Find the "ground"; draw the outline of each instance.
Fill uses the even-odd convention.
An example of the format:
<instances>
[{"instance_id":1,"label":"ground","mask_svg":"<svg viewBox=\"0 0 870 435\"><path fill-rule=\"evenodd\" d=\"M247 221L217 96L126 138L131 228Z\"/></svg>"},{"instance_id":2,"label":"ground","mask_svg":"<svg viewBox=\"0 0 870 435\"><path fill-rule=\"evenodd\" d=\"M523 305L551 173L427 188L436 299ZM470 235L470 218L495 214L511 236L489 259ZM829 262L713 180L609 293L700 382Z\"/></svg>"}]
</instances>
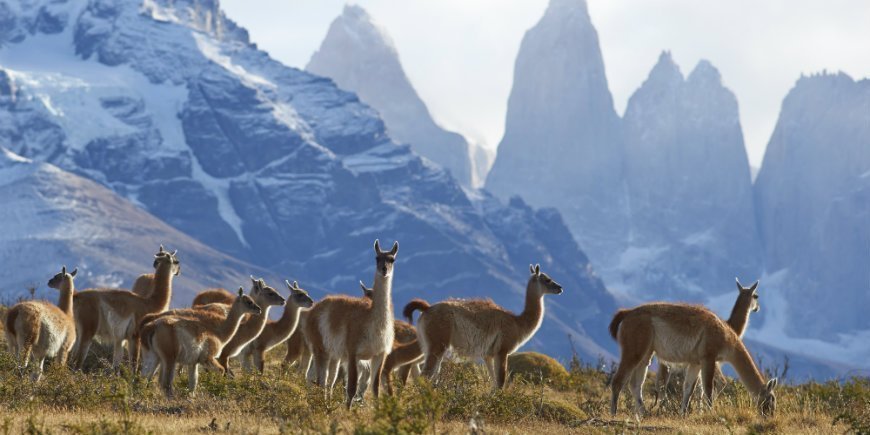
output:
<instances>
[{"instance_id":1,"label":"ground","mask_svg":"<svg viewBox=\"0 0 870 435\"><path fill-rule=\"evenodd\" d=\"M438 386L417 380L395 396L374 400L370 391L365 401L347 412L342 405L343 391L337 387L329 400L321 390L307 385L296 370L282 368L277 358L283 356L283 349L273 351L265 375L244 374L237 364L235 378L229 379L214 373L204 373L196 396L185 394L186 375L177 377L179 398L167 401L156 387L126 373L118 376L106 374L106 355L89 359L89 373L72 372L62 367L49 367L41 383L34 385L26 374L21 374L3 342L0 346L0 433L131 433L192 433L215 432L238 433L596 433L785 433L789 434L868 433L870 429L870 379L858 379L794 385L787 382L778 390L778 410L774 417L760 417L741 383L731 380L724 387L711 411L697 404L689 416L678 415L672 400L653 406L652 379L647 382L648 416L638 420L630 410L628 392L624 392L616 418L609 415L609 389L606 384L613 369L600 363L586 365L576 359L568 363L567 371L552 379L531 372L515 375L505 391L492 393L484 368L470 363L447 363Z\"/></svg>"}]
</instances>

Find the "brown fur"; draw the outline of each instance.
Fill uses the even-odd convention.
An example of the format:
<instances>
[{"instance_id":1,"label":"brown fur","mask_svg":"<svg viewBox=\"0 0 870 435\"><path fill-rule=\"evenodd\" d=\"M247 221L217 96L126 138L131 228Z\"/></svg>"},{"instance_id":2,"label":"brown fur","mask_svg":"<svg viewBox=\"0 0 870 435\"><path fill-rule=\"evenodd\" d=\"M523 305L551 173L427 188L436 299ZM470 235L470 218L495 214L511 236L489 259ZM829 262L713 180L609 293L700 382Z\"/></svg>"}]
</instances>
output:
<instances>
[{"instance_id":1,"label":"brown fur","mask_svg":"<svg viewBox=\"0 0 870 435\"><path fill-rule=\"evenodd\" d=\"M34 365L33 380L37 381L42 377L45 358L56 358L59 366L65 366L68 355L76 340L76 333L73 318L73 300L75 292L74 280L77 270L69 274L65 267L49 281L48 286L59 290L60 294L58 304L54 305L44 301L27 301L16 304L8 312L6 322L6 338L9 349L18 359L19 366L24 370L32 358Z\"/></svg>"},{"instance_id":2,"label":"brown fur","mask_svg":"<svg viewBox=\"0 0 870 435\"><path fill-rule=\"evenodd\" d=\"M135 364L138 359L138 344L132 340L137 326L146 314L163 312L168 309L172 291L172 280L179 270L179 263L175 254L164 251L162 245L159 252L155 255L156 279L155 291L147 298L128 291L111 289L103 290L86 290L75 295L75 319L77 334L77 339L74 364L81 368L94 338L112 342L114 347L113 358L113 368L117 369L123 359L124 345L127 341L131 345L129 350L131 363Z\"/></svg>"},{"instance_id":3,"label":"brown fur","mask_svg":"<svg viewBox=\"0 0 870 435\"><path fill-rule=\"evenodd\" d=\"M155 273L147 273L141 275L135 280L131 291L139 295L147 298L151 296L155 287ZM176 276L180 274L180 265L173 270L173 272ZM154 264L155 270L157 266L156 260ZM163 252L162 245L160 251ZM232 303L232 299L231 301L228 303Z\"/></svg>"},{"instance_id":4,"label":"brown fur","mask_svg":"<svg viewBox=\"0 0 870 435\"><path fill-rule=\"evenodd\" d=\"M232 304L235 299L234 295L225 289L221 288L216 288L212 289L208 289L201 292L196 295L191 305L193 307L215 303L221 303L229 305Z\"/></svg>"},{"instance_id":5,"label":"brown fur","mask_svg":"<svg viewBox=\"0 0 870 435\"><path fill-rule=\"evenodd\" d=\"M262 279L257 280L251 277L253 283L250 293L251 298L262 308L261 312L255 315L251 315L241 323L236 333L229 342L225 344L217 360L228 374L232 374L229 365L229 359L238 356L242 349L259 336L263 330L268 320L268 312L272 306L284 306L285 300L274 288L267 286Z\"/></svg>"},{"instance_id":6,"label":"brown fur","mask_svg":"<svg viewBox=\"0 0 870 435\"><path fill-rule=\"evenodd\" d=\"M313 356L315 367L317 384L323 387L331 386L337 374L337 368L341 361L345 362L347 370L346 405L349 409L357 393L358 381L358 363L363 360L372 360L373 394L378 397L383 363L387 354L392 348L394 337L392 297L391 293L394 264L399 245L395 242L391 251L380 251L379 242L375 240L376 266L372 300L339 296L329 296L313 307L306 318L302 328L305 340Z\"/></svg>"},{"instance_id":7,"label":"brown fur","mask_svg":"<svg viewBox=\"0 0 870 435\"><path fill-rule=\"evenodd\" d=\"M467 357L484 359L493 381L494 388L504 388L506 377L508 355L514 352L536 332L542 322L544 313L543 296L547 294L562 294L562 287L548 276L540 271L540 265L530 266L531 275L527 284L525 307L522 313L517 315L508 311L489 300L448 300L426 307L419 320L418 333L421 347L425 356L424 375L434 380L440 369L441 363L448 349L452 348L456 354ZM404 311L409 315L416 309L424 308L426 304L421 301L413 301Z\"/></svg>"},{"instance_id":8,"label":"brown fur","mask_svg":"<svg viewBox=\"0 0 870 435\"><path fill-rule=\"evenodd\" d=\"M198 382L198 365L203 364L222 373L224 369L217 359L223 348L237 333L244 314L258 315L263 312L252 298L243 294L240 287L238 296L226 316L222 316L217 312L209 310L199 310L197 318L176 316L163 316L144 325L141 330L142 345L144 350L156 354L160 363L160 385L167 396L173 396L173 383L177 363L189 365L189 389L194 392Z\"/></svg>"},{"instance_id":9,"label":"brown fur","mask_svg":"<svg viewBox=\"0 0 870 435\"><path fill-rule=\"evenodd\" d=\"M760 411L764 414L774 412L776 399L773 390L778 382L774 379L766 383L739 337L732 328L705 307L683 304L652 303L642 305L630 310L620 310L610 324L617 332L617 339L621 349L621 358L619 367L612 380L611 412L615 415L619 394L628 381L639 413L644 413L642 387L650 359L654 353L665 361L689 364L685 388L694 387L699 371L703 381L704 393L708 404L712 405L713 374L718 361L728 362L735 368L741 380L752 394L759 398ZM683 412L687 407L687 400L684 394Z\"/></svg>"},{"instance_id":10,"label":"brown fur","mask_svg":"<svg viewBox=\"0 0 870 435\"><path fill-rule=\"evenodd\" d=\"M737 280L738 295L727 322L730 327L742 338L748 326L750 313L759 311L758 296L756 290L758 282L749 287L743 287ZM656 401L667 394L667 386L669 382L671 370L667 362L659 361L659 369L656 379ZM714 378L724 380L725 376L722 372L719 364L717 364Z\"/></svg>"},{"instance_id":11,"label":"brown fur","mask_svg":"<svg viewBox=\"0 0 870 435\"><path fill-rule=\"evenodd\" d=\"M287 285L290 290L291 294L286 303L281 318L276 321L269 320L259 336L246 346L241 353L242 362L246 370L250 371L254 366L261 374L264 370L265 353L287 340L296 331L302 310L312 308L313 301L305 290L299 288L295 280L292 285L287 281Z\"/></svg>"}]
</instances>

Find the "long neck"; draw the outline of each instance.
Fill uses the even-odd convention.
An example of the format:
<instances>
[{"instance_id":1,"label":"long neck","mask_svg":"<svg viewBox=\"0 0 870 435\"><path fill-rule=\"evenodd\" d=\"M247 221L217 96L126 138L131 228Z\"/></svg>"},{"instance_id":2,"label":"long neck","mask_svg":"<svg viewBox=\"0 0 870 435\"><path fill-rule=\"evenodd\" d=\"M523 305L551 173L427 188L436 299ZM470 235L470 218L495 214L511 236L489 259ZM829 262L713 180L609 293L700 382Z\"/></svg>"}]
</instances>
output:
<instances>
[{"instance_id":1,"label":"long neck","mask_svg":"<svg viewBox=\"0 0 870 435\"><path fill-rule=\"evenodd\" d=\"M732 365L749 392L755 395L761 393L765 386L765 380L755 365L750 354L742 343L738 340L734 345L726 360Z\"/></svg>"},{"instance_id":2,"label":"long neck","mask_svg":"<svg viewBox=\"0 0 870 435\"><path fill-rule=\"evenodd\" d=\"M730 316L727 322L734 332L738 333L738 336L742 337L748 325L751 307L752 305L752 300L751 296L747 297L742 294L738 296Z\"/></svg>"},{"instance_id":3,"label":"long neck","mask_svg":"<svg viewBox=\"0 0 870 435\"><path fill-rule=\"evenodd\" d=\"M215 332L216 337L223 343L229 342L238 330L244 315L240 306L233 306L227 317L219 326Z\"/></svg>"},{"instance_id":4,"label":"long neck","mask_svg":"<svg viewBox=\"0 0 870 435\"><path fill-rule=\"evenodd\" d=\"M74 285L71 280L66 282L61 286L59 299L58 304L58 308L69 316L73 316L73 305Z\"/></svg>"},{"instance_id":5,"label":"long neck","mask_svg":"<svg viewBox=\"0 0 870 435\"><path fill-rule=\"evenodd\" d=\"M299 320L299 315L301 308L288 300L284 308L281 318L276 322L273 330L276 336L285 336L290 334L295 330Z\"/></svg>"},{"instance_id":6,"label":"long neck","mask_svg":"<svg viewBox=\"0 0 870 435\"><path fill-rule=\"evenodd\" d=\"M383 315L392 318L392 314L393 310L391 293L393 273L385 277L376 272L375 275L373 287L372 310L375 315Z\"/></svg>"},{"instance_id":7,"label":"long neck","mask_svg":"<svg viewBox=\"0 0 870 435\"><path fill-rule=\"evenodd\" d=\"M544 313L543 297L531 286L538 285L530 280L527 286L525 305L521 314L517 317L518 323L524 331L529 332L536 330L539 326L542 320Z\"/></svg>"},{"instance_id":8,"label":"long neck","mask_svg":"<svg viewBox=\"0 0 870 435\"><path fill-rule=\"evenodd\" d=\"M154 290L149 299L153 307L160 307L164 311L168 307L171 299L172 283L173 276L171 263L161 263L155 272L154 277Z\"/></svg>"}]
</instances>

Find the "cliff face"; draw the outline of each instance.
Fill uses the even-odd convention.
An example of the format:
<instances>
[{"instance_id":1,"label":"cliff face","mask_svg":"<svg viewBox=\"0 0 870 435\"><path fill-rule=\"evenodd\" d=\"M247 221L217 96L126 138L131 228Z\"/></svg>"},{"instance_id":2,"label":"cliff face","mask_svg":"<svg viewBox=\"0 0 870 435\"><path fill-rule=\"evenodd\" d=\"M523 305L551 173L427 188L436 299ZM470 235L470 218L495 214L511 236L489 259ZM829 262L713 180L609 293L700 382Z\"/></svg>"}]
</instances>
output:
<instances>
[{"instance_id":1,"label":"cliff face","mask_svg":"<svg viewBox=\"0 0 870 435\"><path fill-rule=\"evenodd\" d=\"M308 72L332 78L340 88L355 92L362 101L378 111L384 121L389 135L398 142L410 144L414 151L448 169L463 186L471 186L473 182L474 163L472 159L470 145L461 135L443 129L434 122L426 106L417 94L402 68L398 54L392 41L385 31L377 25L361 7L354 5L346 5L342 14L334 20L319 50L315 52L306 68Z\"/></svg>"}]
</instances>

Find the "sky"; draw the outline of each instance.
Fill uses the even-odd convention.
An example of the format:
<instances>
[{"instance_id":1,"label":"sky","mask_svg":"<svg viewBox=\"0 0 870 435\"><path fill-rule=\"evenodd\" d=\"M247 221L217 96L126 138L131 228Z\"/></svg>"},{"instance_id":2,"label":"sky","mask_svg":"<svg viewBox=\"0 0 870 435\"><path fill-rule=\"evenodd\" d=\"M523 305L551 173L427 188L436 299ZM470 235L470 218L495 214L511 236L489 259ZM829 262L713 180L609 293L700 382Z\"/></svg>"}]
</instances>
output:
<instances>
[{"instance_id":1,"label":"sky","mask_svg":"<svg viewBox=\"0 0 870 435\"><path fill-rule=\"evenodd\" d=\"M662 50L669 50L686 76L702 58L719 68L724 84L736 94L750 163L759 167L783 98L802 74L842 71L857 79L870 77L870 0L733 0L725 1L665 0L587 0L592 20L598 31L606 71L617 112L623 115L628 98L643 82ZM503 134L507 102L512 83L514 62L523 34L540 19L548 3L544 0L361 0L352 2L361 5L391 35L409 79L439 124L491 149L497 146ZM249 30L252 40L279 61L303 69L325 36L330 23L342 10L345 0L223 0L221 4L227 15Z\"/></svg>"}]
</instances>

